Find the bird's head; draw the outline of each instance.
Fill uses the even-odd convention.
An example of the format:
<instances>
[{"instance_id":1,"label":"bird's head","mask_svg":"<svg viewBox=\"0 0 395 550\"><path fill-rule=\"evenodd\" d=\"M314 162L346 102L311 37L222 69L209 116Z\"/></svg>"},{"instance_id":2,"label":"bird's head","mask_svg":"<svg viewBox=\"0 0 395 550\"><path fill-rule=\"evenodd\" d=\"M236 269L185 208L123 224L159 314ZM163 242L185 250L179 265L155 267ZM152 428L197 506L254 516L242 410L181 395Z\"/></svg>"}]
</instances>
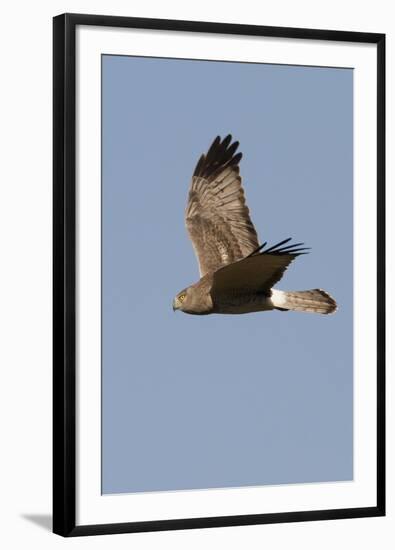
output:
<instances>
[{"instance_id":1,"label":"bird's head","mask_svg":"<svg viewBox=\"0 0 395 550\"><path fill-rule=\"evenodd\" d=\"M179 310L186 313L200 315L209 313L212 309L212 301L210 295L205 292L197 285L191 285L177 294L173 301L173 311Z\"/></svg>"},{"instance_id":2,"label":"bird's head","mask_svg":"<svg viewBox=\"0 0 395 550\"><path fill-rule=\"evenodd\" d=\"M190 306L191 297L192 291L191 292L191 287L188 287L179 292L175 297L173 301L173 311L179 310L184 311L184 312L188 310L188 305Z\"/></svg>"}]
</instances>

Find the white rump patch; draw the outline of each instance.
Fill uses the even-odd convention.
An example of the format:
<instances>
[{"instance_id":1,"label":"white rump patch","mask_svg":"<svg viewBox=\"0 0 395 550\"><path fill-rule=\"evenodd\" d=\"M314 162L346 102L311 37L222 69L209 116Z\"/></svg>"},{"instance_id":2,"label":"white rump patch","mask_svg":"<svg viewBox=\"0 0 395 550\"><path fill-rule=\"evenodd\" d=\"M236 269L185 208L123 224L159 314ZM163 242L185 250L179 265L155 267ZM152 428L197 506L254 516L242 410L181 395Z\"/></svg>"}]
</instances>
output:
<instances>
[{"instance_id":1,"label":"white rump patch","mask_svg":"<svg viewBox=\"0 0 395 550\"><path fill-rule=\"evenodd\" d=\"M286 302L286 292L279 290L272 289L272 294L271 298L272 302L275 307L283 307Z\"/></svg>"}]
</instances>

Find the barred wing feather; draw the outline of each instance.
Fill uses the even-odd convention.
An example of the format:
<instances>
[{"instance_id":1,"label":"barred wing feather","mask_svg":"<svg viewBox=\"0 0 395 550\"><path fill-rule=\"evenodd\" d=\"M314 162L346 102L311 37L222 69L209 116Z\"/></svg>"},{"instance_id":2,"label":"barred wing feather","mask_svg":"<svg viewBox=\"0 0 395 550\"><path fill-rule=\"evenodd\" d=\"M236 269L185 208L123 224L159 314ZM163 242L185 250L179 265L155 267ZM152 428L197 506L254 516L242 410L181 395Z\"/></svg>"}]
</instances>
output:
<instances>
[{"instance_id":1,"label":"barred wing feather","mask_svg":"<svg viewBox=\"0 0 395 550\"><path fill-rule=\"evenodd\" d=\"M223 141L218 136L213 142L206 155L201 156L193 174L186 211L186 224L198 261L201 276L248 256L258 247L258 239L257 234L249 215L249 210L246 204L238 166L242 153L235 154L238 146L238 142L231 143L232 138L229 134Z\"/></svg>"}]
</instances>

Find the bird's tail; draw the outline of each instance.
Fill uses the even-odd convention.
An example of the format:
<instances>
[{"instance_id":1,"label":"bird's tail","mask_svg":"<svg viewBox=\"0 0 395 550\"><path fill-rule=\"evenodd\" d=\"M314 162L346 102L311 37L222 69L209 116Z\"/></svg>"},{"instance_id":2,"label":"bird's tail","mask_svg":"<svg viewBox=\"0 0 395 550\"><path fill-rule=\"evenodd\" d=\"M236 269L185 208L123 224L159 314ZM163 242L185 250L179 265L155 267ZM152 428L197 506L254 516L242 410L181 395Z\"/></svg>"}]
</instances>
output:
<instances>
[{"instance_id":1,"label":"bird's tail","mask_svg":"<svg viewBox=\"0 0 395 550\"><path fill-rule=\"evenodd\" d=\"M274 308L285 311L301 311L325 314L329 314L334 313L337 309L336 301L326 292L320 289L315 289L303 291L282 291L273 289L271 298Z\"/></svg>"}]
</instances>

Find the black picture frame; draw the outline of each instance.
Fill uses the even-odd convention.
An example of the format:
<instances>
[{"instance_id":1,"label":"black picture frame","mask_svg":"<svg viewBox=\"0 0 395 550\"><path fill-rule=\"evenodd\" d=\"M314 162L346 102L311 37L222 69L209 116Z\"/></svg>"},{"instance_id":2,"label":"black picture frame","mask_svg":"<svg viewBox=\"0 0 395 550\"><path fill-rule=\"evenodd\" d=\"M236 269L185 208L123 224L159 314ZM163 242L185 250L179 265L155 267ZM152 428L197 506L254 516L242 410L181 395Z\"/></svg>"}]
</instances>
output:
<instances>
[{"instance_id":1,"label":"black picture frame","mask_svg":"<svg viewBox=\"0 0 395 550\"><path fill-rule=\"evenodd\" d=\"M63 14L53 18L53 532L63 536L73 536L214 527L351 518L385 515L385 38L384 34L217 23L79 14ZM87 525L76 525L76 286L76 151L76 25L86 25L212 33L236 35L369 43L377 45L377 259L377 343L377 506L370 507L215 517L188 518L169 520Z\"/></svg>"}]
</instances>

